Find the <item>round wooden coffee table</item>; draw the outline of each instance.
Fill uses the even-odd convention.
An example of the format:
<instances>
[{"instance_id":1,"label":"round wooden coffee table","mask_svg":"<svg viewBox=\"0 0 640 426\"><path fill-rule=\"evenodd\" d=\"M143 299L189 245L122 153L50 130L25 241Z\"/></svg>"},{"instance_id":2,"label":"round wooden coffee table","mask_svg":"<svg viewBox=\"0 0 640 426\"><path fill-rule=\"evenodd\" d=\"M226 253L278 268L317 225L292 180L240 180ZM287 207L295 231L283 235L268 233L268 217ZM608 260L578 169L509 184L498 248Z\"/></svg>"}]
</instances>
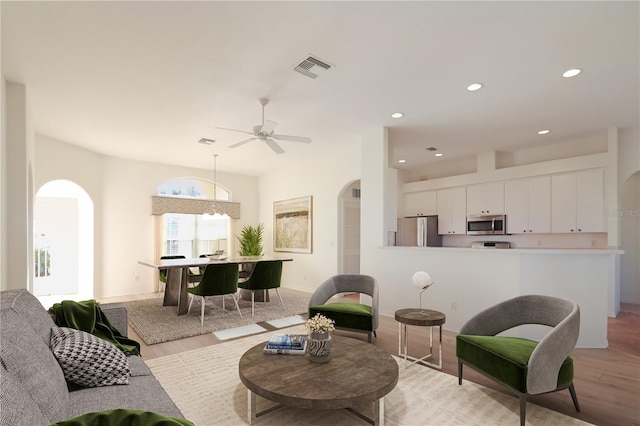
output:
<instances>
[{"instance_id":1,"label":"round wooden coffee table","mask_svg":"<svg viewBox=\"0 0 640 426\"><path fill-rule=\"evenodd\" d=\"M239 377L248 390L248 415L250 423L254 423L258 417L282 406L286 406L309 409L347 409L358 416L376 425L384 425L384 398L397 384L399 371L397 362L381 348L357 339L337 336L332 336L331 360L327 363L314 363L309 360L308 355L266 355L262 351L266 342L261 343L248 350L239 360ZM364 402L374 404L374 419L370 419L352 409L356 405ZM258 413L256 412L256 394L280 405Z\"/></svg>"},{"instance_id":2,"label":"round wooden coffee table","mask_svg":"<svg viewBox=\"0 0 640 426\"><path fill-rule=\"evenodd\" d=\"M403 357L405 361L405 368L414 363L420 363L438 369L442 370L442 326L446 320L445 314L441 312L427 309L417 308L398 309L395 313L395 318L398 322L399 330L399 356ZM408 355L408 340L407 325L424 326L430 327L429 342L429 354L421 358L416 358ZM433 359L433 326L439 326L439 353L438 364L426 360ZM407 359L412 360L411 364L407 365Z\"/></svg>"}]
</instances>

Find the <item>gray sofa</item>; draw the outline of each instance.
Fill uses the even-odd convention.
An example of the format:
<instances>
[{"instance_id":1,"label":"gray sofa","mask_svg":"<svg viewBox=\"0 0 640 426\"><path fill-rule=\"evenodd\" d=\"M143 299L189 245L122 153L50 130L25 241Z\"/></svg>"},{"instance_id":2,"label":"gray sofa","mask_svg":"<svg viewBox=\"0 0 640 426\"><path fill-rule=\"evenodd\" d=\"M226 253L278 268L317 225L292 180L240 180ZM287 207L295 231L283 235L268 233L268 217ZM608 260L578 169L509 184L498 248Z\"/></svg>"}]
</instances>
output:
<instances>
[{"instance_id":1,"label":"gray sofa","mask_svg":"<svg viewBox=\"0 0 640 426\"><path fill-rule=\"evenodd\" d=\"M66 382L61 368L49 347L51 327L55 325L49 313L32 294L25 290L10 290L0 292L0 426L32 426L47 425L87 413L111 409L124 408L155 412L163 415L182 418L182 414L139 356L128 357L131 374L130 384L87 388L82 388ZM123 335L127 335L127 313L123 304L103 304L101 308L109 320Z\"/></svg>"}]
</instances>

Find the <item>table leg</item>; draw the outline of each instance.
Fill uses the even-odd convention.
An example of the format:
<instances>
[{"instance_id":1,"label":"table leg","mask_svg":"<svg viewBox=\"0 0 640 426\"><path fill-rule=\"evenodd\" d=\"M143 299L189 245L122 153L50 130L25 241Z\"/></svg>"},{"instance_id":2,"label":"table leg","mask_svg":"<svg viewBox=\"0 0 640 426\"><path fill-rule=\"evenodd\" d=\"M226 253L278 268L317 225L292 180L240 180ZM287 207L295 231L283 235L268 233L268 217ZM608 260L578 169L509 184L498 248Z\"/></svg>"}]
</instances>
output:
<instances>
[{"instance_id":1,"label":"table leg","mask_svg":"<svg viewBox=\"0 0 640 426\"><path fill-rule=\"evenodd\" d=\"M171 268L167 270L167 278L163 303L164 306L177 306L177 315L183 315L187 313L189 303L187 290L188 280L188 268Z\"/></svg>"},{"instance_id":2,"label":"table leg","mask_svg":"<svg viewBox=\"0 0 640 426\"><path fill-rule=\"evenodd\" d=\"M374 402L374 426L384 426L384 397L380 398Z\"/></svg>"},{"instance_id":3,"label":"table leg","mask_svg":"<svg viewBox=\"0 0 640 426\"><path fill-rule=\"evenodd\" d=\"M248 419L250 424L254 424L255 423L257 419L256 410L256 396L251 390L247 389L248 394L247 395L248 407L247 405L248 413Z\"/></svg>"},{"instance_id":4,"label":"table leg","mask_svg":"<svg viewBox=\"0 0 640 426\"><path fill-rule=\"evenodd\" d=\"M437 365L436 363L427 361L429 359L433 360L433 327L429 325L429 354L421 358L418 358L408 355L408 337L407 324L399 323L399 356L404 358L405 369L406 368L413 364L418 363L441 370L442 368L442 325L439 325L439 359ZM412 362L407 363L407 359Z\"/></svg>"}]
</instances>

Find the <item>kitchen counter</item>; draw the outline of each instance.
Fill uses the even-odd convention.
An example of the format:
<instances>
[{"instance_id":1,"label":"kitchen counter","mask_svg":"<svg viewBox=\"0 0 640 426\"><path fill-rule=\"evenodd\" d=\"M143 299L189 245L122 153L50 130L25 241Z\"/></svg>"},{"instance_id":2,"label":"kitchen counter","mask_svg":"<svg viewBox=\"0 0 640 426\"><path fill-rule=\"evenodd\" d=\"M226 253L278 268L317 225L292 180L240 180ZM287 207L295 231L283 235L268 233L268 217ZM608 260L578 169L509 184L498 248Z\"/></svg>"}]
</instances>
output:
<instances>
[{"instance_id":1,"label":"kitchen counter","mask_svg":"<svg viewBox=\"0 0 640 426\"><path fill-rule=\"evenodd\" d=\"M465 252L483 252L509 254L570 254L591 255L614 254L624 254L623 250L615 248L597 249L574 249L552 248L516 248L502 249L459 247L426 247L404 246L385 246L379 248L381 249L400 250L398 249L421 250L441 250Z\"/></svg>"},{"instance_id":2,"label":"kitchen counter","mask_svg":"<svg viewBox=\"0 0 640 426\"><path fill-rule=\"evenodd\" d=\"M415 271L427 271L435 283L423 295L423 307L446 313L447 321L445 328L457 332L468 319L485 308L512 297L528 294L542 294L575 301L581 308L581 327L577 347L607 348L607 317L616 315L619 310L619 293L617 289L616 265L623 251L616 248L594 249L531 248L489 249L462 247L416 247L387 246L379 247L363 256L361 262L361 272L374 276L380 283L380 313L391 317L397 309L417 307L418 293L410 280ZM540 326L523 328L509 334L534 339L541 337ZM392 264L393 268L385 267Z\"/></svg>"}]
</instances>

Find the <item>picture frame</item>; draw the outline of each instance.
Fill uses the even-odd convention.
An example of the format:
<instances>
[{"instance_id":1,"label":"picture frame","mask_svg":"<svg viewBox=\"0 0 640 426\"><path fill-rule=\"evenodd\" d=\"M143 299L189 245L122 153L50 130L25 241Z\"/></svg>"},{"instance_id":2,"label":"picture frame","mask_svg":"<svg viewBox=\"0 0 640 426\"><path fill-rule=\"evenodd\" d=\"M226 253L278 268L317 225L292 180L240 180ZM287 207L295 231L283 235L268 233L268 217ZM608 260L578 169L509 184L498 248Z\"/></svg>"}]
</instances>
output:
<instances>
[{"instance_id":1,"label":"picture frame","mask_svg":"<svg viewBox=\"0 0 640 426\"><path fill-rule=\"evenodd\" d=\"M279 252L312 253L313 202L313 196L302 197L279 201L274 201L274 251Z\"/></svg>"}]
</instances>

